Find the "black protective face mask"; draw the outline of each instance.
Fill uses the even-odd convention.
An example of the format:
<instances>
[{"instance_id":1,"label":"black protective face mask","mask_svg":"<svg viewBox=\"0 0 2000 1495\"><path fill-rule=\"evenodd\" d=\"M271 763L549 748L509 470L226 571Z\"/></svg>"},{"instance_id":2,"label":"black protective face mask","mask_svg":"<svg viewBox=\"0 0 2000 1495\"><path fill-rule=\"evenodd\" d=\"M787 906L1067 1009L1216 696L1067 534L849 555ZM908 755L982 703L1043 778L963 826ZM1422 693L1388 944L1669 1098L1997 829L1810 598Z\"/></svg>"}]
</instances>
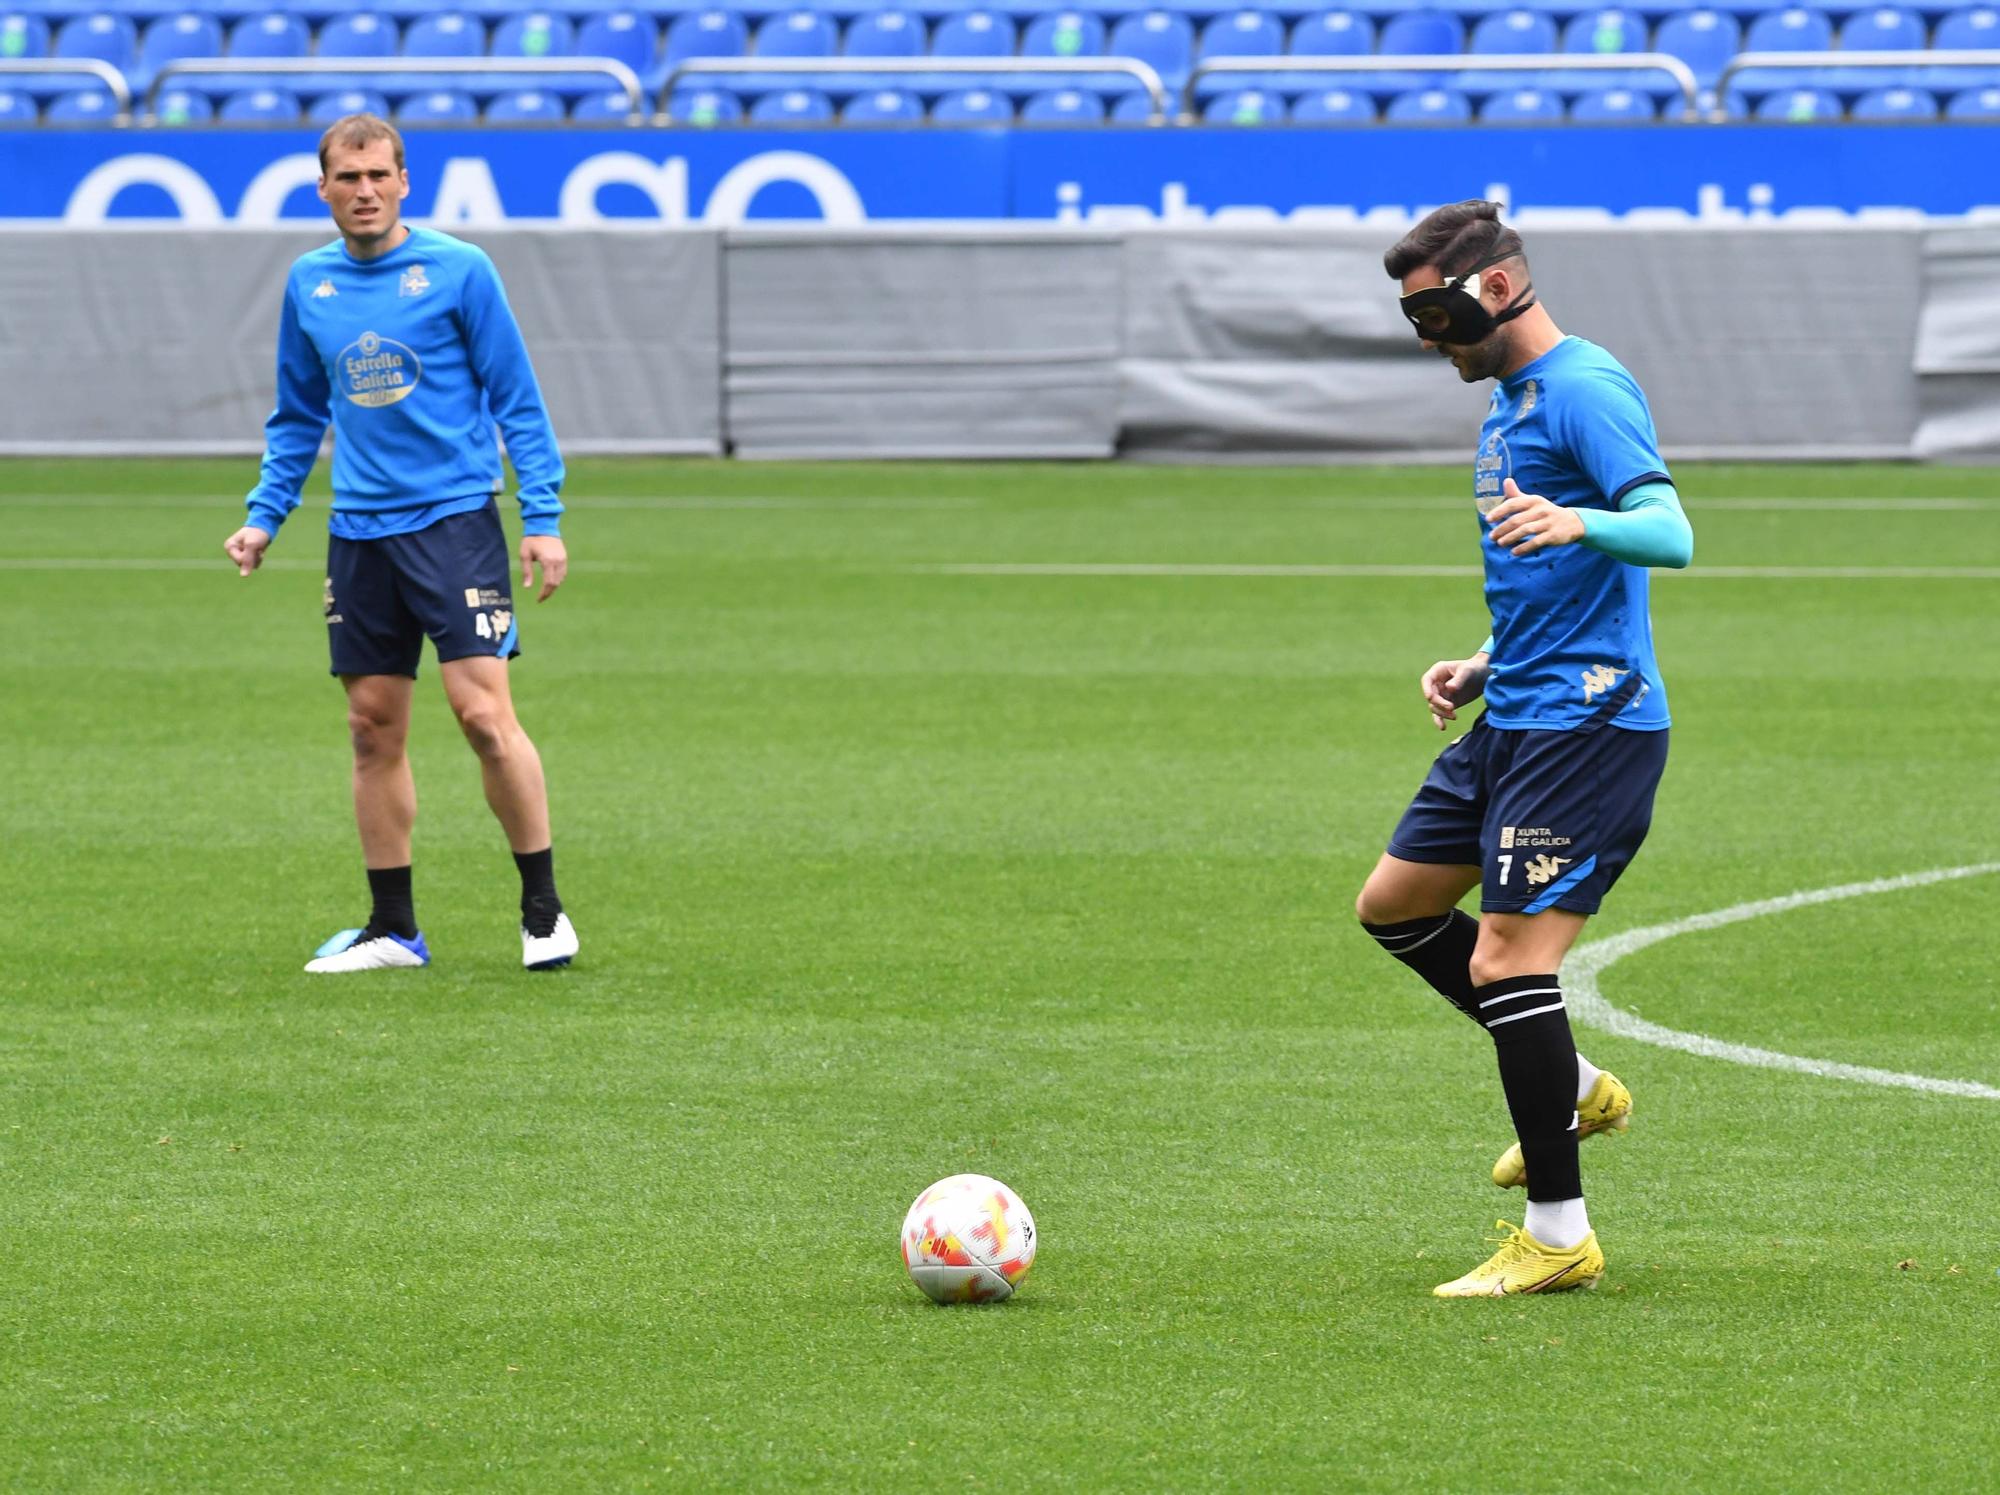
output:
<instances>
[{"instance_id":1,"label":"black protective face mask","mask_svg":"<svg viewBox=\"0 0 2000 1495\"><path fill-rule=\"evenodd\" d=\"M1509 305L1496 314L1488 311L1479 298L1478 273L1518 253L1512 250L1482 260L1458 276L1400 297L1400 306L1422 340L1434 343L1457 345L1477 344L1491 335L1499 326L1533 307L1532 286L1525 286Z\"/></svg>"}]
</instances>

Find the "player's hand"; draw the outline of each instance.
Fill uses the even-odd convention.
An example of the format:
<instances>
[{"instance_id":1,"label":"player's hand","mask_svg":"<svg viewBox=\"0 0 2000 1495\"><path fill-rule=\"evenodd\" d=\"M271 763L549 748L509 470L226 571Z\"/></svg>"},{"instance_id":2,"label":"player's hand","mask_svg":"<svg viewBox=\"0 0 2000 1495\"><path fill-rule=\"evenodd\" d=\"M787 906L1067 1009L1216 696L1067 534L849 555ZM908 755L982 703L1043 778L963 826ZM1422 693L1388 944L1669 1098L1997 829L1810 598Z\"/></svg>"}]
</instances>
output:
<instances>
[{"instance_id":1,"label":"player's hand","mask_svg":"<svg viewBox=\"0 0 2000 1495\"><path fill-rule=\"evenodd\" d=\"M1420 688L1431 713L1434 724L1440 732L1447 730L1447 723L1456 720L1456 708L1478 698L1483 692L1489 669L1489 657L1481 652L1468 659L1439 661L1431 666L1420 679Z\"/></svg>"},{"instance_id":2,"label":"player's hand","mask_svg":"<svg viewBox=\"0 0 2000 1495\"><path fill-rule=\"evenodd\" d=\"M567 578L567 556L563 542L556 536L523 536L520 547L521 583L524 591L534 587L534 567L539 563L542 575L541 588L535 600L539 602L547 600Z\"/></svg>"},{"instance_id":3,"label":"player's hand","mask_svg":"<svg viewBox=\"0 0 2000 1495\"><path fill-rule=\"evenodd\" d=\"M1490 537L1496 545L1509 548L1512 555L1524 556L1540 549L1577 543L1584 537L1583 521L1579 515L1538 495L1524 494L1511 476L1503 484L1503 502L1488 515L1492 528Z\"/></svg>"},{"instance_id":4,"label":"player's hand","mask_svg":"<svg viewBox=\"0 0 2000 1495\"><path fill-rule=\"evenodd\" d=\"M266 550L271 542L272 536L261 528L246 526L236 531L225 541L224 550L229 559L238 566L240 576L247 577L261 565Z\"/></svg>"}]
</instances>

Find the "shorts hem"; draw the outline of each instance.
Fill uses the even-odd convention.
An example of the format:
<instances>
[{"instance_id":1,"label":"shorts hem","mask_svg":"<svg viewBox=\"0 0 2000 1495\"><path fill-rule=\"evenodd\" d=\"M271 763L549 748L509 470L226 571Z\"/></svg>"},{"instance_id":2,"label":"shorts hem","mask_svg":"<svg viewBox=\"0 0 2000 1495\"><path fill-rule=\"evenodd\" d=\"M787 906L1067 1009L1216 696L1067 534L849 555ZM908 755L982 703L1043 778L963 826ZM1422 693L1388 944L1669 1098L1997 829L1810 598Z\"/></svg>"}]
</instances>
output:
<instances>
[{"instance_id":1,"label":"shorts hem","mask_svg":"<svg viewBox=\"0 0 2000 1495\"><path fill-rule=\"evenodd\" d=\"M1536 909L1536 914L1556 909L1588 915L1595 915L1601 907L1601 899L1574 898L1565 896L1542 908ZM1530 906L1537 900L1532 899L1501 902L1489 902L1482 898L1479 909L1483 913L1498 913L1527 914Z\"/></svg>"},{"instance_id":2,"label":"shorts hem","mask_svg":"<svg viewBox=\"0 0 2000 1495\"><path fill-rule=\"evenodd\" d=\"M1411 849L1392 841L1385 847L1386 854L1408 862L1427 865L1465 866L1479 869L1483 864L1481 850L1475 845L1470 856L1427 853Z\"/></svg>"}]
</instances>

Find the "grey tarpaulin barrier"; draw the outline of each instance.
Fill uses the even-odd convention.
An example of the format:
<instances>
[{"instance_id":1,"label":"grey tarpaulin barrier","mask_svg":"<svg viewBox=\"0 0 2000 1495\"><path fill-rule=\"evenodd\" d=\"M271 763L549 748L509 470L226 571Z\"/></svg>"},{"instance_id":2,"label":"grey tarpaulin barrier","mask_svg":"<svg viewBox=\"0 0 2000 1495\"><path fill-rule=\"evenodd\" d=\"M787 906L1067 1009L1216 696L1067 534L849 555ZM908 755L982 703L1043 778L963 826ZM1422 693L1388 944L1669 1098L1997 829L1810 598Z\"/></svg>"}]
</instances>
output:
<instances>
[{"instance_id":1,"label":"grey tarpaulin barrier","mask_svg":"<svg viewBox=\"0 0 2000 1495\"><path fill-rule=\"evenodd\" d=\"M1398 226L1106 228L1004 223L712 229L523 226L465 231L493 254L516 306L565 450L806 456L1132 456L1214 460L1462 460L1486 396L1415 347L1380 261ZM1669 458L1994 457L2000 439L2000 229L1937 224L1526 223L1537 287L1561 327L1609 346L1646 387ZM0 452L256 452L272 397L273 348L283 267L325 229L194 229L129 224L0 230Z\"/></svg>"},{"instance_id":2,"label":"grey tarpaulin barrier","mask_svg":"<svg viewBox=\"0 0 2000 1495\"><path fill-rule=\"evenodd\" d=\"M286 230L105 228L85 230L49 227L0 234L0 452L166 453L191 452L256 453L274 397L275 340L286 268L297 255L330 239L325 229ZM721 451L719 242L716 233L602 232L583 234L483 228L462 234L492 254L530 349L564 450L717 453Z\"/></svg>"},{"instance_id":3,"label":"grey tarpaulin barrier","mask_svg":"<svg viewBox=\"0 0 2000 1495\"><path fill-rule=\"evenodd\" d=\"M1111 455L1117 437L1120 256L1115 236L983 227L976 230L817 232L731 230L725 259L727 424L735 451L744 456L1100 457Z\"/></svg>"},{"instance_id":4,"label":"grey tarpaulin barrier","mask_svg":"<svg viewBox=\"0 0 2000 1495\"><path fill-rule=\"evenodd\" d=\"M1914 362L1920 413L1914 444L1917 456L1948 461L1992 461L2000 458L2000 227L1940 230L1923 236L1924 297L1918 327Z\"/></svg>"}]
</instances>

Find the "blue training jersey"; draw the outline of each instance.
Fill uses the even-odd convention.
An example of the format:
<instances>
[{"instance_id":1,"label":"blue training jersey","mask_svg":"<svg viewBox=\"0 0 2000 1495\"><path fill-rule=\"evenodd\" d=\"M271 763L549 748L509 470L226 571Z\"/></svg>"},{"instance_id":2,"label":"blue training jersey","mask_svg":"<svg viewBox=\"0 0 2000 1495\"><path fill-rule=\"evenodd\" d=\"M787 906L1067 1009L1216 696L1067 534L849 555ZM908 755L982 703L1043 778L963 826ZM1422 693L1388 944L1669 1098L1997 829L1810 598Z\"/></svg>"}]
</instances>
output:
<instances>
[{"instance_id":1,"label":"blue training jersey","mask_svg":"<svg viewBox=\"0 0 2000 1495\"><path fill-rule=\"evenodd\" d=\"M363 541L412 532L448 516L484 506L503 484L495 427L504 434L520 485L518 496L527 535L557 535L564 470L527 351L491 260L480 248L439 232L418 228L398 247L375 260L357 261L339 240L299 257L287 277L278 341L276 405L266 424L266 449L259 484L248 497L249 523L274 534L298 501L330 419L334 429L332 534Z\"/></svg>"},{"instance_id":2,"label":"blue training jersey","mask_svg":"<svg viewBox=\"0 0 2000 1495\"><path fill-rule=\"evenodd\" d=\"M1488 514L1502 501L1504 480L1512 476L1521 491L1569 508L1617 509L1620 497L1643 483L1669 479L1645 396L1627 371L1607 351L1581 338L1568 337L1538 359L1499 381L1483 429L1474 473L1487 597L1494 641L1485 692L1487 721L1496 728L1573 730L1625 699L1610 722L1629 729L1660 730L1669 726L1666 693L1655 661L1649 607L1649 572L1579 544L1547 548L1519 558L1492 542Z\"/></svg>"}]
</instances>

